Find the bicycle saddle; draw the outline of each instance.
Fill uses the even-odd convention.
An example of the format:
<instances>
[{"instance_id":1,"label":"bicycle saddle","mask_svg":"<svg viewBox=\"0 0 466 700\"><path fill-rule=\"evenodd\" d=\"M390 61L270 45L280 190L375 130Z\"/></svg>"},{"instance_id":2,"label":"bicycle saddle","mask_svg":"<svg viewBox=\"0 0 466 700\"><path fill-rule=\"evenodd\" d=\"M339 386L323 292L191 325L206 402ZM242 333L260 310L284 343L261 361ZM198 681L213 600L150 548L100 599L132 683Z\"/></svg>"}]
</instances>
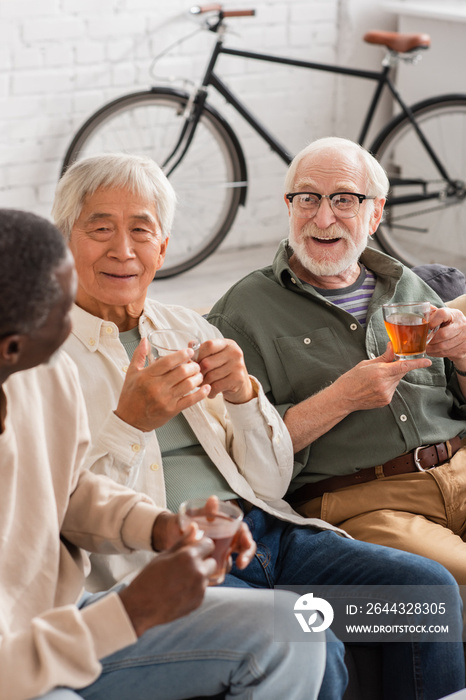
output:
<instances>
[{"instance_id":1,"label":"bicycle saddle","mask_svg":"<svg viewBox=\"0 0 466 700\"><path fill-rule=\"evenodd\" d=\"M368 43L386 46L390 50L402 53L408 52L417 49L427 49L430 45L430 36L424 33L416 34L412 34L375 30L367 32L364 36L364 41Z\"/></svg>"}]
</instances>

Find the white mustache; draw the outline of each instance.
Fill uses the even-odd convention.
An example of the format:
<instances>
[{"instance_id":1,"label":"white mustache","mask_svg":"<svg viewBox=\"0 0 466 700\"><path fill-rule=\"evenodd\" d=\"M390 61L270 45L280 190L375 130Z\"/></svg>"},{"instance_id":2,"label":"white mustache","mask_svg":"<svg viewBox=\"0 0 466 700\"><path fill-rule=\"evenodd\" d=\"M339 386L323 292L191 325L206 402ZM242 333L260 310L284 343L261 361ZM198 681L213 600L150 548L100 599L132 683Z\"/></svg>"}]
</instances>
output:
<instances>
[{"instance_id":1,"label":"white mustache","mask_svg":"<svg viewBox=\"0 0 466 700\"><path fill-rule=\"evenodd\" d=\"M348 239L349 237L348 233L338 224L333 224L326 229L319 229L314 222L308 222L301 230L302 234L307 238L312 237L327 240L338 238Z\"/></svg>"}]
</instances>

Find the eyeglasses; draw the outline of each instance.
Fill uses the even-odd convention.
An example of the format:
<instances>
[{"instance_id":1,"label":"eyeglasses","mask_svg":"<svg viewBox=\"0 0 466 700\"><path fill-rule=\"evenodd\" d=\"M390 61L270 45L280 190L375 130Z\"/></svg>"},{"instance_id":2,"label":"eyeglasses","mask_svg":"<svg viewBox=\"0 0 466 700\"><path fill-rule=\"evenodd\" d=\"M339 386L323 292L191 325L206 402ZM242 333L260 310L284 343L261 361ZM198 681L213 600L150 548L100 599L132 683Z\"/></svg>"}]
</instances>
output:
<instances>
[{"instance_id":1,"label":"eyeglasses","mask_svg":"<svg viewBox=\"0 0 466 700\"><path fill-rule=\"evenodd\" d=\"M361 203L365 200L372 200L376 197L350 192L338 192L327 195L309 192L286 193L286 197L291 203L294 215L300 218L311 218L316 215L323 199L328 199L332 210L335 215L340 218L353 218L358 214Z\"/></svg>"}]
</instances>

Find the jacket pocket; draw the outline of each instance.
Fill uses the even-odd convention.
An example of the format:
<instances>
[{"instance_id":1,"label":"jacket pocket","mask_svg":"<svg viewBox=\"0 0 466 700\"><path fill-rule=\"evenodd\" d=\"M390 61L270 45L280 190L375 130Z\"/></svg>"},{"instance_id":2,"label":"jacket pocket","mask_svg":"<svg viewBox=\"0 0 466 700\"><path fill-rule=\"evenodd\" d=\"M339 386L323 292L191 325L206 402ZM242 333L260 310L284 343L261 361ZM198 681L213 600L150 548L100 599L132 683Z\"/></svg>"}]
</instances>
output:
<instances>
[{"instance_id":1,"label":"jacket pocket","mask_svg":"<svg viewBox=\"0 0 466 700\"><path fill-rule=\"evenodd\" d=\"M438 358L428 357L432 362L431 366L427 368L422 368L409 371L404 377L405 381L414 385L437 386L447 387L447 382L445 372L445 366L443 358Z\"/></svg>"},{"instance_id":2,"label":"jacket pocket","mask_svg":"<svg viewBox=\"0 0 466 700\"><path fill-rule=\"evenodd\" d=\"M325 327L326 328L313 329L297 336L290 336L275 338L274 341L277 354L291 389L292 400L296 403L305 399L333 383L341 374L349 370L353 365L351 361L350 350L346 348L334 329ZM355 364L362 358L358 358L354 360Z\"/></svg>"}]
</instances>

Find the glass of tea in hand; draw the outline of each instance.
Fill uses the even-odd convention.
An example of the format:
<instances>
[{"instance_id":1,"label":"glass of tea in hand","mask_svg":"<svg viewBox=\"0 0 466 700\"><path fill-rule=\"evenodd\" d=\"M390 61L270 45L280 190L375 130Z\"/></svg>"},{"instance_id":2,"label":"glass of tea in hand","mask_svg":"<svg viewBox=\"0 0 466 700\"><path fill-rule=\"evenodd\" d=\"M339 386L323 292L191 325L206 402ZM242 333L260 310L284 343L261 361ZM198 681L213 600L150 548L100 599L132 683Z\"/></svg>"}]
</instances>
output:
<instances>
[{"instance_id":1,"label":"glass of tea in hand","mask_svg":"<svg viewBox=\"0 0 466 700\"><path fill-rule=\"evenodd\" d=\"M186 348L192 348L194 351L193 360L197 360L197 355L200 345L200 340L194 335L185 331L167 328L151 331L148 336L151 352L152 360L159 358Z\"/></svg>"},{"instance_id":2,"label":"glass of tea in hand","mask_svg":"<svg viewBox=\"0 0 466 700\"><path fill-rule=\"evenodd\" d=\"M224 581L229 558L234 548L235 537L239 529L243 516L241 509L232 502L214 500L212 507L210 505L212 498L207 505L207 499L199 498L192 498L180 504L179 511L180 527L185 532L190 522L196 522L200 531L213 541L215 548L211 556L217 561L217 568L214 574L209 579L209 585L217 585Z\"/></svg>"},{"instance_id":3,"label":"glass of tea in hand","mask_svg":"<svg viewBox=\"0 0 466 700\"><path fill-rule=\"evenodd\" d=\"M149 363L156 361L157 359L176 352L183 349L189 348L193 350L194 354L191 360L196 361L198 357L198 353L201 343L199 339L192 333L175 329L159 329L149 333L148 338L150 349ZM199 387L195 387L185 395L196 393Z\"/></svg>"},{"instance_id":4,"label":"glass of tea in hand","mask_svg":"<svg viewBox=\"0 0 466 700\"><path fill-rule=\"evenodd\" d=\"M414 359L426 357L426 347L433 334L429 329L428 325L431 309L431 302L411 302L409 303L396 303L383 305L383 316L386 329L393 346L396 359Z\"/></svg>"}]
</instances>

